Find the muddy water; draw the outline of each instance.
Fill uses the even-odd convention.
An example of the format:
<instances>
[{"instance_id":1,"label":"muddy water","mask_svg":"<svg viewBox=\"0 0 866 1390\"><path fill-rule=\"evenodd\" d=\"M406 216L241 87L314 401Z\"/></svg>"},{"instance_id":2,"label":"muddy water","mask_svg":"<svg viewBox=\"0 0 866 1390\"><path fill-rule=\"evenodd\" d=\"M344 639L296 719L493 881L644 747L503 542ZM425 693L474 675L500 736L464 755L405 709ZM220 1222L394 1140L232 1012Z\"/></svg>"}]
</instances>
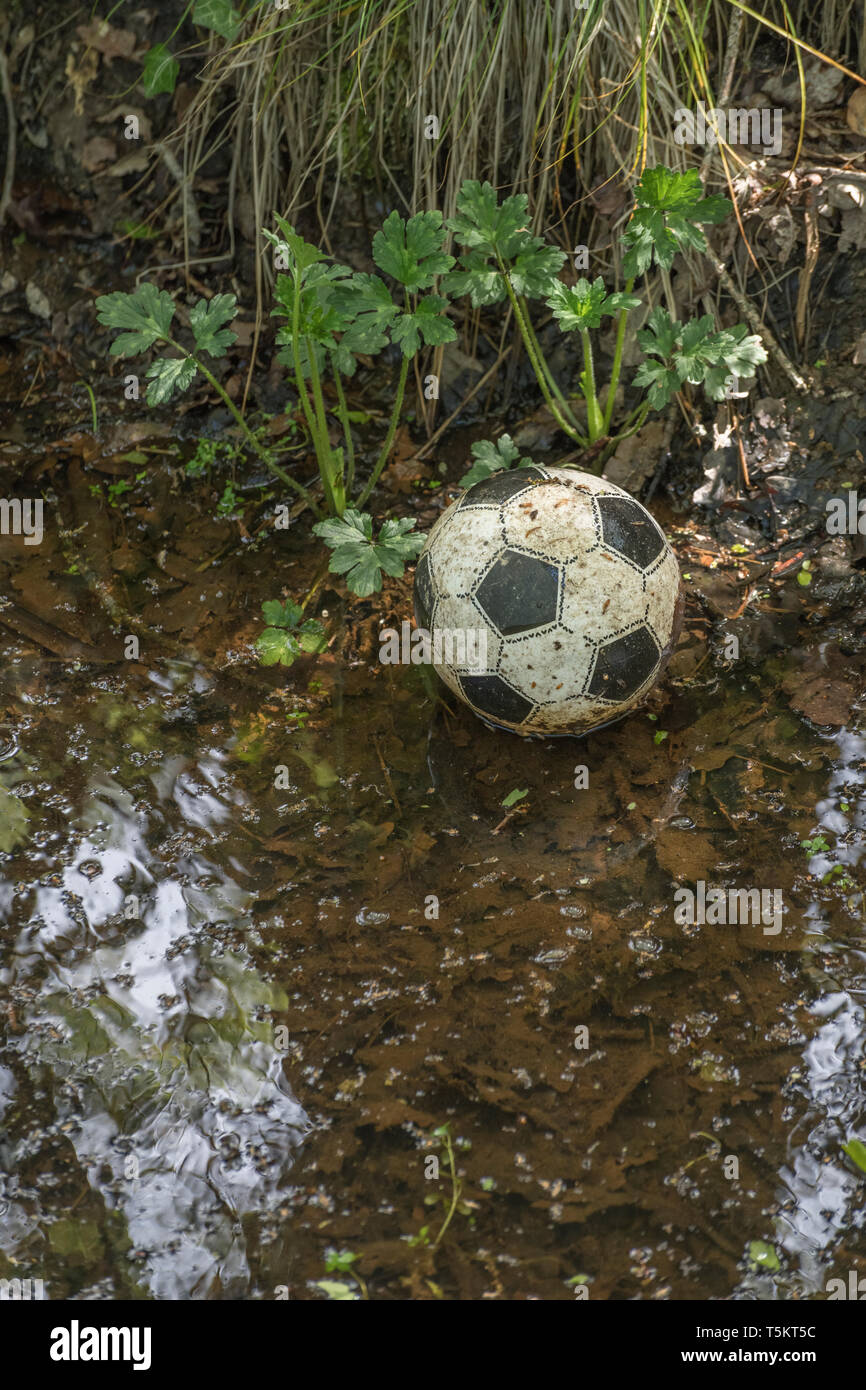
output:
<instances>
[{"instance_id":1,"label":"muddy water","mask_svg":"<svg viewBox=\"0 0 866 1390\"><path fill-rule=\"evenodd\" d=\"M526 744L434 702L422 672L356 659L307 663L273 696L200 659L76 669L16 645L4 660L2 748L3 834L19 846L5 857L1 972L7 1012L0 1072L0 1276L42 1278L49 1298L320 1298L323 1277L369 1298L575 1298L575 1279L599 1299L824 1297L827 1279L864 1271L864 1177L841 1150L864 1127L864 933L857 864L862 854L864 739L851 728L831 736L785 706L777 666L670 686L653 719L642 713L585 741ZM778 891L785 908L777 924L677 922L674 887L698 883ZM352 1274L325 1271L328 1250L352 1251Z\"/></svg>"}]
</instances>

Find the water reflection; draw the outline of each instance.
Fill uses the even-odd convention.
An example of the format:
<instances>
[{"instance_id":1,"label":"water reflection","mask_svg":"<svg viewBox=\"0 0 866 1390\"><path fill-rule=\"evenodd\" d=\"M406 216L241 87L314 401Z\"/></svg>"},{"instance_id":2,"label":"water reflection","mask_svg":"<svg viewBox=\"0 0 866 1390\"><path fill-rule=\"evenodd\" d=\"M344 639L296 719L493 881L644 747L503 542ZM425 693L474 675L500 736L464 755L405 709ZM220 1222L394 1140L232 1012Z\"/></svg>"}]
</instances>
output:
<instances>
[{"instance_id":1,"label":"water reflection","mask_svg":"<svg viewBox=\"0 0 866 1390\"><path fill-rule=\"evenodd\" d=\"M283 992L259 976L246 952L221 946L220 930L246 920L254 897L200 849L170 857L170 836L180 824L209 833L238 814L239 794L229 804L212 789L222 777L218 758L205 755L197 765L180 756L167 758L153 778L157 798L146 814L114 776L95 770L68 831L71 861L33 886L31 918L17 934L3 972L3 985L28 1001L19 1017L18 1055L37 1076L50 1067L55 1127L68 1136L85 1179L124 1223L139 1290L156 1298L238 1297L250 1288L250 1263L243 1221L276 1213L284 1201L293 1155L309 1124L288 1089L274 1042L274 1018L288 1006ZM2 1221L0 1248L11 1257L22 1247L39 1248L32 1238L44 1218L37 1201L15 1199L13 1180ZM15 1078L4 1070L0 1095L11 1095Z\"/></svg>"}]
</instances>

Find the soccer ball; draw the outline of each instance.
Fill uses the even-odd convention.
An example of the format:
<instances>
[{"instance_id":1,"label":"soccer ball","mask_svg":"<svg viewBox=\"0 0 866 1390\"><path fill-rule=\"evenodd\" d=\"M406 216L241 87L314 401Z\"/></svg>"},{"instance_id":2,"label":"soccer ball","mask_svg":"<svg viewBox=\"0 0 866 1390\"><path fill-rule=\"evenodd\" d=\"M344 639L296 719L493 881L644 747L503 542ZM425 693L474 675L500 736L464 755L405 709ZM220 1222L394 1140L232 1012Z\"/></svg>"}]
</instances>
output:
<instances>
[{"instance_id":1,"label":"soccer ball","mask_svg":"<svg viewBox=\"0 0 866 1390\"><path fill-rule=\"evenodd\" d=\"M622 717L640 703L659 678L677 639L684 609L678 563L661 530L647 510L626 492L601 478L574 470L535 465L497 473L475 484L443 514L431 530L415 570L414 601L416 624L429 632L433 665L447 686L489 725L524 735L582 734Z\"/></svg>"}]
</instances>

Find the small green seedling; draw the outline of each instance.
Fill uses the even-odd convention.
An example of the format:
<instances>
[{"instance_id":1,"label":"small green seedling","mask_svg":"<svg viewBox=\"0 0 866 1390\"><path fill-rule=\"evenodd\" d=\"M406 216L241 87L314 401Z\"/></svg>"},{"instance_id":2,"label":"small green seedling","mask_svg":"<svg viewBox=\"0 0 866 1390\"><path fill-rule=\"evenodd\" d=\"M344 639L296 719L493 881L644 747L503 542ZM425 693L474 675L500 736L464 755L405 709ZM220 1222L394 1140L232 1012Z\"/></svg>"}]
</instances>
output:
<instances>
[{"instance_id":1,"label":"small green seedling","mask_svg":"<svg viewBox=\"0 0 866 1390\"><path fill-rule=\"evenodd\" d=\"M304 609L290 601L282 603L276 599L262 603L263 616L267 626L255 643L262 664L266 666L280 664L289 668L301 654L314 654L323 651L328 643L323 625L313 618L302 622Z\"/></svg>"}]
</instances>

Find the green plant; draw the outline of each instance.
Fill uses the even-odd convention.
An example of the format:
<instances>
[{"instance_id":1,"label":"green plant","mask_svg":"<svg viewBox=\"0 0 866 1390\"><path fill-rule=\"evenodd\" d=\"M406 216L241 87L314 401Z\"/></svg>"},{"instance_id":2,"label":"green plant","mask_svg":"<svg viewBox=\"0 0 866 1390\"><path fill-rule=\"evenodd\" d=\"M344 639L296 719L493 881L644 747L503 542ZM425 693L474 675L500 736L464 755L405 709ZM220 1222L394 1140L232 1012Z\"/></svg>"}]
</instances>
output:
<instances>
[{"instance_id":1,"label":"green plant","mask_svg":"<svg viewBox=\"0 0 866 1390\"><path fill-rule=\"evenodd\" d=\"M305 653L314 654L323 651L327 645L323 625L314 619L303 620L303 607L290 601L282 603L276 599L262 603L264 619L267 625L256 641L256 647L262 664L266 666L277 664L290 667L299 656Z\"/></svg>"},{"instance_id":2,"label":"green plant","mask_svg":"<svg viewBox=\"0 0 866 1390\"><path fill-rule=\"evenodd\" d=\"M368 1298L367 1286L361 1275L354 1267L361 1258L358 1254L346 1249L340 1251L330 1247L325 1253L325 1273L338 1273L346 1275L347 1279L339 1280L323 1279L315 1282L315 1286L323 1292L330 1301L357 1301L359 1297Z\"/></svg>"},{"instance_id":3,"label":"green plant","mask_svg":"<svg viewBox=\"0 0 866 1390\"><path fill-rule=\"evenodd\" d=\"M730 374L748 375L767 357L762 343L742 325L716 332L710 314L683 325L656 305L636 339L647 355L632 383L647 390L645 397L611 432L628 316L643 301L633 293L635 280L655 265L667 272L678 250L707 251L707 242L700 225L722 221L732 209L730 201L717 195L705 197L697 170L679 173L660 166L645 170L635 190L635 207L622 237L624 288L609 294L601 277L568 285L558 278L566 255L529 231L530 216L527 195L513 195L500 203L490 183L465 182L457 199L458 214L448 224L462 250L459 268L442 277L443 292L468 296L474 308L508 300L544 399L561 429L584 449L606 439L605 454L621 439L639 429L649 410L662 408L685 383L702 384L711 400L722 399ZM529 299L542 299L564 333L578 333L582 345L583 367L579 382L586 413L585 428L548 363L530 318ZM617 318L615 347L606 397L597 382L592 337L606 317Z\"/></svg>"},{"instance_id":4,"label":"green plant","mask_svg":"<svg viewBox=\"0 0 866 1390\"><path fill-rule=\"evenodd\" d=\"M405 565L413 560L424 545L425 536L410 534L415 525L415 519L386 520L381 527L378 540L373 539L371 518L352 509L341 516L315 524L314 531L333 550L329 566L330 572L346 574L349 588L362 598L382 588L382 572L396 578L403 574Z\"/></svg>"},{"instance_id":5,"label":"green plant","mask_svg":"<svg viewBox=\"0 0 866 1390\"><path fill-rule=\"evenodd\" d=\"M283 218L275 218L280 235L265 230L281 270L276 279L274 315L285 322L277 334L281 360L290 372L316 456L328 511L341 517L352 497L355 467L354 443L342 379L354 375L359 354L377 355L390 343L400 348L401 364L386 435L371 474L357 498L359 508L370 495L387 460L400 417L410 363L422 346L443 344L456 338L456 329L444 312L448 301L431 291L437 277L451 268L455 261L442 250L446 236L440 212L430 211L405 220L393 211L373 239L372 260L398 285L398 303L381 276L356 272L336 263L328 264L323 252L303 240ZM331 445L323 393L323 374L329 372L337 398L342 445Z\"/></svg>"},{"instance_id":6,"label":"green plant","mask_svg":"<svg viewBox=\"0 0 866 1390\"><path fill-rule=\"evenodd\" d=\"M249 447L281 481L304 498L316 513L318 509L308 491L276 463L271 452L262 443L203 359L205 355L218 362L237 337L227 325L236 317L237 303L233 294L216 294L209 300L200 297L190 310L189 318L194 344L192 349L183 346L171 333L176 308L171 295L149 283L143 283L130 293L118 291L98 298L96 302L98 321L108 327L121 330L111 346L112 356L132 357L158 346L171 347L179 356L155 358L145 373L148 384L146 399L151 406L167 403L179 392L185 392L200 372L217 393L236 420Z\"/></svg>"}]
</instances>

